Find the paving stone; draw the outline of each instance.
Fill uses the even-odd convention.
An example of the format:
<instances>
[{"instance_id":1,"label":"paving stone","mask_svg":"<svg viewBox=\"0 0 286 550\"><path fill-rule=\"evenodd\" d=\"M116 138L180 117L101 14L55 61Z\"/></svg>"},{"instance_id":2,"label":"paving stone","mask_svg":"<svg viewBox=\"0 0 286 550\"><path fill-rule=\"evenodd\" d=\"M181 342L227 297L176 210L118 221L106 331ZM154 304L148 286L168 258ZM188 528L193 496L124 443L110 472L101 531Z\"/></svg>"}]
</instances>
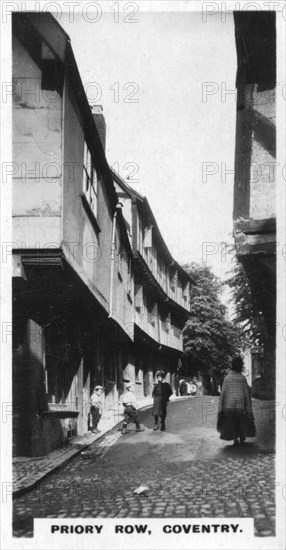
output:
<instances>
[{"instance_id":1,"label":"paving stone","mask_svg":"<svg viewBox=\"0 0 286 550\"><path fill-rule=\"evenodd\" d=\"M274 499L274 456L258 453L253 457L244 458L238 455L230 457L206 459L204 456L196 461L168 462L166 453L166 462L159 461L144 465L132 461L119 465L108 461L109 451L103 459L98 457L96 461L84 461L80 455L73 457L70 462L51 475L32 491L14 499L14 519L25 519L25 516L58 517L187 517L254 517L256 536L269 536L274 534L275 512ZM22 472L18 471L22 486L41 468L41 461L32 461L28 464L22 463ZM146 496L135 496L133 492L138 485L146 482L151 489ZM16 531L18 536L30 535L31 528L20 526ZM98 449L99 440L92 445L93 450ZM120 437L116 445L121 446L123 443ZM52 467L53 461L49 459L48 466Z\"/></svg>"}]
</instances>

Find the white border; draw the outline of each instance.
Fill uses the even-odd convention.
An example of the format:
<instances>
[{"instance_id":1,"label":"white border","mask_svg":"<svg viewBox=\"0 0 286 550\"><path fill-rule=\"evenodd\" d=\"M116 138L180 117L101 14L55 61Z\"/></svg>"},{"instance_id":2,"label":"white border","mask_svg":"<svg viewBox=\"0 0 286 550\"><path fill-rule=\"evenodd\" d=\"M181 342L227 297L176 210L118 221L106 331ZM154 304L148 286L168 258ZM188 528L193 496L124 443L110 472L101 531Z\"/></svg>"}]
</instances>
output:
<instances>
[{"instance_id":1,"label":"white border","mask_svg":"<svg viewBox=\"0 0 286 550\"><path fill-rule=\"evenodd\" d=\"M276 457L277 487L276 537L244 537L243 541L223 535L210 539L206 536L187 538L183 540L177 536L174 540L177 548L223 548L280 549L284 548L285 530L285 417L285 368L284 364L285 350L285 247L285 193L285 180L282 176L277 185L277 242L282 244L277 254L278 282L277 320L279 324L277 334L277 453ZM286 5L284 1L274 2L258 1L252 2L242 1L210 2L174 0L136 0L141 11L179 11L183 12L202 11L207 19L212 14L206 14L206 10L220 12L225 16L234 8L238 10L255 8L263 10L275 8L277 15L277 56L278 60L277 81L285 85L285 33ZM76 12L92 2L81 2L81 6L75 6L72 2L58 1L56 2L39 1L35 2L1 2L1 64L2 84L11 82L11 39L9 17L6 13L8 5L12 11L40 10L58 6L60 11L67 11L67 5L73 6ZM11 523L11 498L4 504L2 491L1 505L2 509L2 525L3 549L38 548L47 549L56 547L53 540L39 539L19 539L10 537ZM1 331L5 322L11 322L11 261L1 264ZM1 403L11 403L11 345L1 339ZM1 186L1 242L12 242L11 233L11 180ZM2 483L9 483L11 476L11 415L5 423L1 423L2 443L1 447ZM4 162L9 162L11 158L11 98L6 104L1 103L1 127L2 158L1 170ZM278 93L277 116L278 162L285 167L285 97ZM57 548L94 548L85 536L76 539L76 544L68 535ZM136 541L132 540L133 548L135 543L138 548L163 548L161 541L151 537L150 543L143 547L138 536ZM127 536L124 541L112 539L113 548L130 548ZM114 2L101 0L93 4L99 5L106 12ZM110 548L110 539L102 539L103 546L97 538L96 548ZM175 518L174 523L184 523L183 518ZM119 5L121 12L126 1L120 0ZM133 517L128 523L139 523ZM154 521L145 517L143 523ZM184 522L191 523L191 518L187 518ZM169 517L164 523L171 523ZM100 523L107 521L100 518ZM111 525L115 520L109 520ZM283 247L284 257L281 251Z\"/></svg>"}]
</instances>

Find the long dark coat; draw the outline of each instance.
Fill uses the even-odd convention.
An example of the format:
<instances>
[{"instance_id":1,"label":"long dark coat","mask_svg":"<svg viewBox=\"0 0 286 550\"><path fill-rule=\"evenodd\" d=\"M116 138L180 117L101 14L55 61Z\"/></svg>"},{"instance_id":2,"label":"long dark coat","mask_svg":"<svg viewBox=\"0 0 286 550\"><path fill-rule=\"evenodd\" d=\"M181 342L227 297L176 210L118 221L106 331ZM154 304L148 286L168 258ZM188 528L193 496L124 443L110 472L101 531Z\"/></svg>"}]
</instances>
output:
<instances>
[{"instance_id":1,"label":"long dark coat","mask_svg":"<svg viewBox=\"0 0 286 550\"><path fill-rule=\"evenodd\" d=\"M166 416L166 410L169 399L173 392L169 383L165 382L160 382L155 385L153 389L152 396L154 399L152 414L154 416Z\"/></svg>"}]
</instances>

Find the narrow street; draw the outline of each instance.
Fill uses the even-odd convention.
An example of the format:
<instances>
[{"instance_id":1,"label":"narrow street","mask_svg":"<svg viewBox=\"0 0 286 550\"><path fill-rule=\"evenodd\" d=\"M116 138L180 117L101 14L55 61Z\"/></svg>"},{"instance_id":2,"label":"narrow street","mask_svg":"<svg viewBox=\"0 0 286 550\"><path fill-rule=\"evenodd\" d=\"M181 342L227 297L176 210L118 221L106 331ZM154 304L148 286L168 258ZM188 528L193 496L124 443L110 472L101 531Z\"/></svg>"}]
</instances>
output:
<instances>
[{"instance_id":1,"label":"narrow street","mask_svg":"<svg viewBox=\"0 0 286 550\"><path fill-rule=\"evenodd\" d=\"M45 548L53 548L58 534L80 535L81 527L69 530L67 523L103 522L107 535L111 524L145 521L146 549L178 547L181 526L162 525L162 534L171 535L168 543L146 525L190 521L181 534L209 534L237 534L237 538L224 537L221 550L233 542L243 549L251 529L256 538L252 550L274 542L274 550L280 550L285 532L285 473L281 466L284 456L282 425L285 419L283 353L285 346L284 240L279 215L284 199L285 164L283 143L285 92L283 68L286 14L278 2L247 3L206 2L134 1L119 2L56 2L27 9L24 1L2 18L4 53L4 109L7 102L7 127L14 129L4 142L6 156L3 192L2 301L3 313L1 355L4 393L2 404L2 506L7 517L2 528L6 550L37 546L41 537ZM138 530L115 525L115 533L135 535L126 548L138 547ZM163 416L169 398L165 430L154 429L152 411ZM238 437L235 442L221 440L217 428L219 393L223 396L219 418L224 436ZM81 534L101 534L94 525ZM108 546L121 548L117 538ZM100 547L108 547L104 532ZM199 526L210 519L214 526ZM256 436L243 441L245 433ZM190 546L184 537L184 550Z\"/></svg>"},{"instance_id":2,"label":"narrow street","mask_svg":"<svg viewBox=\"0 0 286 550\"><path fill-rule=\"evenodd\" d=\"M123 436L117 427L91 446L92 458L88 460L78 455L26 495L14 499L14 536L32 536L34 517L202 517L253 517L255 521L255 533L261 536L274 535L275 509L274 443L275 439L273 402L254 401L253 405L258 437L248 440L242 448L232 448L232 443L220 440L216 428L218 397L203 396L194 398L190 397L169 404L165 432L153 431L153 420L150 409L141 412L141 420L145 427L145 432L136 433L133 425L129 425L129 432ZM148 486L149 490L144 494L134 494L134 490L140 485Z\"/></svg>"}]
</instances>

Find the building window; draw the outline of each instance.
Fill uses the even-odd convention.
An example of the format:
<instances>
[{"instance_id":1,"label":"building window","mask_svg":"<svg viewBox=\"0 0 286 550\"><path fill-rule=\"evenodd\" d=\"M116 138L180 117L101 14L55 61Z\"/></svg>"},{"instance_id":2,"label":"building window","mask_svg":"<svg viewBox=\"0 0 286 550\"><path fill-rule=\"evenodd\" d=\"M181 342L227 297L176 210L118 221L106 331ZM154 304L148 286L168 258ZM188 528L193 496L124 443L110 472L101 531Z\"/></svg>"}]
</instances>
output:
<instances>
[{"instance_id":1,"label":"building window","mask_svg":"<svg viewBox=\"0 0 286 550\"><path fill-rule=\"evenodd\" d=\"M98 193L98 179L96 170L93 163L90 151L85 142L84 147L83 174L83 191L88 202L95 217L97 217Z\"/></svg>"},{"instance_id":2,"label":"building window","mask_svg":"<svg viewBox=\"0 0 286 550\"><path fill-rule=\"evenodd\" d=\"M125 261L124 254L124 249L122 243L116 238L115 244L116 250L117 263L118 273L119 277L120 275L120 280L123 281L124 271L124 270L123 266Z\"/></svg>"},{"instance_id":3,"label":"building window","mask_svg":"<svg viewBox=\"0 0 286 550\"><path fill-rule=\"evenodd\" d=\"M135 307L137 312L142 312L144 304L143 299L143 287L144 286L135 284Z\"/></svg>"},{"instance_id":4,"label":"building window","mask_svg":"<svg viewBox=\"0 0 286 550\"><path fill-rule=\"evenodd\" d=\"M155 328L156 322L157 324L158 314L158 305L156 302L153 306L152 311L152 318L151 323Z\"/></svg>"},{"instance_id":5,"label":"building window","mask_svg":"<svg viewBox=\"0 0 286 550\"><path fill-rule=\"evenodd\" d=\"M157 262L157 277L159 281L160 283L162 279L162 277L163 270L162 263L158 257Z\"/></svg>"},{"instance_id":6,"label":"building window","mask_svg":"<svg viewBox=\"0 0 286 550\"><path fill-rule=\"evenodd\" d=\"M138 364L135 364L135 381L137 384L141 384L141 371Z\"/></svg>"},{"instance_id":7,"label":"building window","mask_svg":"<svg viewBox=\"0 0 286 550\"><path fill-rule=\"evenodd\" d=\"M152 225L148 225L144 230L144 248L151 248L152 246Z\"/></svg>"},{"instance_id":8,"label":"building window","mask_svg":"<svg viewBox=\"0 0 286 550\"><path fill-rule=\"evenodd\" d=\"M48 402L50 403L65 404L69 386L68 382L69 374L68 369L69 365L61 360L47 354L46 358L47 386Z\"/></svg>"},{"instance_id":9,"label":"building window","mask_svg":"<svg viewBox=\"0 0 286 550\"><path fill-rule=\"evenodd\" d=\"M147 316L148 322L149 323L154 327L155 327L157 321L158 315L158 307L157 302L155 302L148 297L146 297L147 312Z\"/></svg>"},{"instance_id":10,"label":"building window","mask_svg":"<svg viewBox=\"0 0 286 550\"><path fill-rule=\"evenodd\" d=\"M138 230L138 247L140 251L141 252L142 252L143 244L143 226L142 221L138 216L137 232Z\"/></svg>"},{"instance_id":11,"label":"building window","mask_svg":"<svg viewBox=\"0 0 286 550\"><path fill-rule=\"evenodd\" d=\"M175 293L176 288L178 283L178 273L176 269L171 268L169 271L170 283L170 288L173 293Z\"/></svg>"},{"instance_id":12,"label":"building window","mask_svg":"<svg viewBox=\"0 0 286 550\"><path fill-rule=\"evenodd\" d=\"M163 329L167 334L170 332L171 326L171 313L168 313L162 321Z\"/></svg>"},{"instance_id":13,"label":"building window","mask_svg":"<svg viewBox=\"0 0 286 550\"><path fill-rule=\"evenodd\" d=\"M177 339L180 339L182 331L181 330L178 326L174 325L173 327L173 331L174 335Z\"/></svg>"},{"instance_id":14,"label":"building window","mask_svg":"<svg viewBox=\"0 0 286 550\"><path fill-rule=\"evenodd\" d=\"M129 257L127 261L128 268L127 279L127 292L131 299L132 285L132 279L131 262L131 258Z\"/></svg>"},{"instance_id":15,"label":"building window","mask_svg":"<svg viewBox=\"0 0 286 550\"><path fill-rule=\"evenodd\" d=\"M42 74L41 85L42 90L58 91L59 94L62 95L63 81L63 71L61 67L60 63L56 57L45 42L43 40L42 43L41 58L40 65Z\"/></svg>"},{"instance_id":16,"label":"building window","mask_svg":"<svg viewBox=\"0 0 286 550\"><path fill-rule=\"evenodd\" d=\"M45 377L47 398L49 403L66 404L73 407L77 407L78 401L78 396L76 379L70 366L72 361L73 354L76 348L76 344L78 337L78 327L72 323L68 325L63 320L54 323L44 329L45 353Z\"/></svg>"},{"instance_id":17,"label":"building window","mask_svg":"<svg viewBox=\"0 0 286 550\"><path fill-rule=\"evenodd\" d=\"M185 283L184 283L182 291L183 293L183 298L185 302L186 306L188 303L188 299L190 290L189 286L189 282Z\"/></svg>"},{"instance_id":18,"label":"building window","mask_svg":"<svg viewBox=\"0 0 286 550\"><path fill-rule=\"evenodd\" d=\"M113 381L114 383L116 376L116 362L114 346L114 341L112 346L111 344L110 346L110 341L106 338L103 340L102 357L103 366L105 382L109 381Z\"/></svg>"}]
</instances>

